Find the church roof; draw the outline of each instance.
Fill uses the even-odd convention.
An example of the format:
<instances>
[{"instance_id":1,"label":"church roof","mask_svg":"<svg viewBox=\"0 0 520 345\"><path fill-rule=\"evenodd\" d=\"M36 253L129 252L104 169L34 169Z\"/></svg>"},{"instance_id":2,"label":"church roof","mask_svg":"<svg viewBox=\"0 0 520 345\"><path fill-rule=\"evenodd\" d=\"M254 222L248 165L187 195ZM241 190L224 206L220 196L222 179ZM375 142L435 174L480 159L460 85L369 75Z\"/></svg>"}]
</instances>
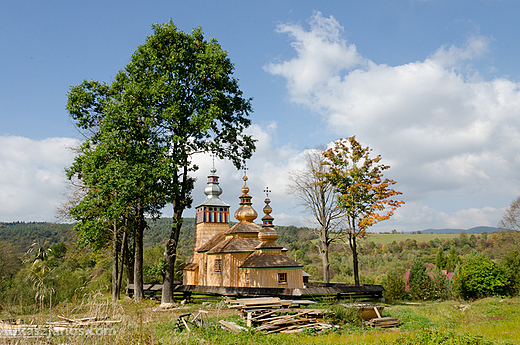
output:
<instances>
[{"instance_id":1,"label":"church roof","mask_svg":"<svg viewBox=\"0 0 520 345\"><path fill-rule=\"evenodd\" d=\"M195 250L198 252L206 252L208 251L221 242L226 238L226 234L224 233L219 233L215 235L214 235L209 241L197 249Z\"/></svg>"},{"instance_id":2,"label":"church roof","mask_svg":"<svg viewBox=\"0 0 520 345\"><path fill-rule=\"evenodd\" d=\"M211 250L207 251L207 255L213 254L236 253L252 252L255 251L255 247L259 245L262 242L257 238L247 238L237 237L233 236L233 237L228 238L214 246Z\"/></svg>"},{"instance_id":3,"label":"church roof","mask_svg":"<svg viewBox=\"0 0 520 345\"><path fill-rule=\"evenodd\" d=\"M183 270L192 271L196 270L197 267L198 269L199 264L197 263L190 263L185 266L184 266Z\"/></svg>"},{"instance_id":4,"label":"church roof","mask_svg":"<svg viewBox=\"0 0 520 345\"><path fill-rule=\"evenodd\" d=\"M303 265L294 260L293 260L282 254L277 255L273 255L268 253L262 252L255 252L248 256L240 267L241 268L291 268L298 268L303 267Z\"/></svg>"},{"instance_id":5,"label":"church roof","mask_svg":"<svg viewBox=\"0 0 520 345\"><path fill-rule=\"evenodd\" d=\"M240 222L236 224L225 233L228 234L249 233L258 233L262 230L261 226L251 222Z\"/></svg>"}]
</instances>

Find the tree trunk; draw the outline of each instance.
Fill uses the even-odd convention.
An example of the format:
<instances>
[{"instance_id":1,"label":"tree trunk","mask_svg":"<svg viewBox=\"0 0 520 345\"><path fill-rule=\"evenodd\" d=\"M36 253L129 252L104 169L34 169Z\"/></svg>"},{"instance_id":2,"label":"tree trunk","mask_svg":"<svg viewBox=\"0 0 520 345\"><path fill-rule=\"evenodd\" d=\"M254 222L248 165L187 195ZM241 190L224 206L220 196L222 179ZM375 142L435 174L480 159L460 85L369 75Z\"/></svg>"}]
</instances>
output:
<instances>
[{"instance_id":1,"label":"tree trunk","mask_svg":"<svg viewBox=\"0 0 520 345\"><path fill-rule=\"evenodd\" d=\"M118 300L120 299L121 289L123 274L123 268L125 264L125 256L127 256L127 243L126 245L127 239L127 235L126 231L123 231L123 237L121 241L120 257L121 257L119 269L119 273L117 279L117 288L119 292L118 295Z\"/></svg>"},{"instance_id":2,"label":"tree trunk","mask_svg":"<svg viewBox=\"0 0 520 345\"><path fill-rule=\"evenodd\" d=\"M114 222L113 229L113 254L112 277L112 301L116 301L119 300L120 292L120 285L118 285L118 280L120 268L119 265L119 252L118 233L117 224L118 223Z\"/></svg>"},{"instance_id":3,"label":"tree trunk","mask_svg":"<svg viewBox=\"0 0 520 345\"><path fill-rule=\"evenodd\" d=\"M164 259L167 265L164 275L163 286L162 290L161 303L173 303L173 295L175 272L176 252L178 244L179 235L181 230L183 220L182 217L183 212L186 206L186 193L188 189L188 165L186 161L183 170L182 179L180 191L173 201L173 211L172 228L169 239L166 245L164 255Z\"/></svg>"},{"instance_id":4,"label":"tree trunk","mask_svg":"<svg viewBox=\"0 0 520 345\"><path fill-rule=\"evenodd\" d=\"M328 257L329 251L329 244L327 241L327 237L323 237L324 230L326 233L326 228L325 231L322 227L321 246L320 253L322 261L323 271L323 282L325 283L329 283L330 281L330 266Z\"/></svg>"},{"instance_id":5,"label":"tree trunk","mask_svg":"<svg viewBox=\"0 0 520 345\"><path fill-rule=\"evenodd\" d=\"M134 270L133 253L135 253L135 248L131 251L130 249L135 247L135 242L131 243L132 247L130 247L128 241L128 236L125 243L125 247L124 254L125 252L124 258L126 270L127 280L127 285L133 284L134 282Z\"/></svg>"},{"instance_id":6,"label":"tree trunk","mask_svg":"<svg viewBox=\"0 0 520 345\"><path fill-rule=\"evenodd\" d=\"M172 223L172 228L170 238L167 243L165 249L165 261L167 265L164 275L163 287L162 292L161 303L169 303L173 302L173 287L174 285L175 271L176 253L180 231L182 224L182 211L176 210L174 213Z\"/></svg>"},{"instance_id":7,"label":"tree trunk","mask_svg":"<svg viewBox=\"0 0 520 345\"><path fill-rule=\"evenodd\" d=\"M144 216L142 207L139 204L138 209L135 230L135 237L134 270L134 301L138 302L138 301L144 297L143 280L143 244L144 222Z\"/></svg>"},{"instance_id":8,"label":"tree trunk","mask_svg":"<svg viewBox=\"0 0 520 345\"><path fill-rule=\"evenodd\" d=\"M358 286L360 285L359 278L358 257L357 249L356 238L355 234L350 234L349 237L349 243L352 251L353 257L353 269L355 285Z\"/></svg>"}]
</instances>

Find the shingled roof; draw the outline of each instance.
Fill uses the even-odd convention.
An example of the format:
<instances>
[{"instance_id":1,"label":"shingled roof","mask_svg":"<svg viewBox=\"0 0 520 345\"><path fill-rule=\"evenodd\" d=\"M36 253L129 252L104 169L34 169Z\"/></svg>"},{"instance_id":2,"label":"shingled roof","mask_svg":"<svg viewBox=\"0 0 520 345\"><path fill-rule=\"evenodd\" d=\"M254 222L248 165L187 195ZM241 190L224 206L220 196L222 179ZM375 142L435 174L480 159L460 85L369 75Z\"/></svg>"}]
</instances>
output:
<instances>
[{"instance_id":1,"label":"shingled roof","mask_svg":"<svg viewBox=\"0 0 520 345\"><path fill-rule=\"evenodd\" d=\"M255 247L262 243L258 238L245 238L233 236L219 243L206 253L211 254L237 253L251 252L255 251Z\"/></svg>"},{"instance_id":2,"label":"shingled roof","mask_svg":"<svg viewBox=\"0 0 520 345\"><path fill-rule=\"evenodd\" d=\"M236 224L225 233L229 234L248 233L258 233L262 230L261 226L254 223L252 222L242 221Z\"/></svg>"},{"instance_id":3,"label":"shingled roof","mask_svg":"<svg viewBox=\"0 0 520 345\"><path fill-rule=\"evenodd\" d=\"M241 268L253 268L251 269L260 268L299 268L304 266L282 254L278 255L273 255L263 252L255 252L248 256L240 267Z\"/></svg>"}]
</instances>

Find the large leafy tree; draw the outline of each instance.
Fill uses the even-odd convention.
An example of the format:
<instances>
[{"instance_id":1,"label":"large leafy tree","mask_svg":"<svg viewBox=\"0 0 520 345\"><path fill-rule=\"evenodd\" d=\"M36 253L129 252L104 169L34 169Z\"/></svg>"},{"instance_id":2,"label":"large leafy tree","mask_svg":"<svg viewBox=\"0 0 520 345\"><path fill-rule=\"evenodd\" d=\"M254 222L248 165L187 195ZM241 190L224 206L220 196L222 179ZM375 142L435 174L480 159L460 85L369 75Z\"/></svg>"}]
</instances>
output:
<instances>
[{"instance_id":1,"label":"large leafy tree","mask_svg":"<svg viewBox=\"0 0 520 345\"><path fill-rule=\"evenodd\" d=\"M325 164L328 168L326 172L321 173L327 182L332 184L337 194L337 204L345 216L346 224L345 232L347 236L348 242L353 254L353 269L355 284L359 286L359 269L358 264L357 241L366 235L367 228L379 222L390 218L396 209L402 205L404 201L394 200L393 197L402 194L389 187L397 183L383 176L383 171L390 167L380 163L382 156L370 157L371 148L362 147L353 136L346 139L341 139L335 142L333 147L324 152Z\"/></svg>"},{"instance_id":2,"label":"large leafy tree","mask_svg":"<svg viewBox=\"0 0 520 345\"><path fill-rule=\"evenodd\" d=\"M132 193L135 188L149 192L133 204L140 211L154 210L164 202L171 202L173 206L173 219L170 237L165 249L165 260L167 264L163 286L162 301L171 303L176 252L184 209L190 206L194 180L189 174L198 168L193 162L193 155L203 152L212 152L222 159L230 159L238 169L250 157L255 148L254 140L243 132L250 124L251 100L244 97L233 74L234 67L227 55L215 39L206 40L200 28L194 29L191 34L180 31L171 21L165 24L153 24L153 32L136 51L125 69L118 73L114 82L110 85L93 81L86 81L69 92L69 111L79 127L93 132L91 140L95 150L109 140L116 151L123 135L125 165L137 157L139 165L130 171L137 178L140 173L150 176L140 182L131 178L122 187ZM108 195L125 204L119 192L121 185L116 185ZM107 155L108 160L113 159L113 155ZM116 167L114 171L121 171Z\"/></svg>"},{"instance_id":3,"label":"large leafy tree","mask_svg":"<svg viewBox=\"0 0 520 345\"><path fill-rule=\"evenodd\" d=\"M327 181L323 175L326 170L323 154L325 147L318 147L315 149L306 151L304 156L305 166L302 170L291 172L289 177L288 192L295 195L307 212L311 213L313 218L320 226L313 230L320 240L318 247L322 261L323 273L323 283L329 283L330 279L329 249L331 244L343 238L342 233L338 228L342 215L341 209L337 206L335 193L333 185Z\"/></svg>"},{"instance_id":4,"label":"large leafy tree","mask_svg":"<svg viewBox=\"0 0 520 345\"><path fill-rule=\"evenodd\" d=\"M134 239L134 261L133 279L136 286L135 298L139 300L143 296L142 285L142 244L143 234L146 224L144 218L146 214L158 217L168 198L164 191L170 181L168 166L164 157L164 149L157 140L150 125L142 115L133 109L133 100L125 94L104 105L104 116L94 136L84 143L72 166L68 170L69 177L79 177L87 191L83 198L70 212L77 221L76 227L83 241L95 248L104 247L111 243L114 257L113 266L113 298L118 299L121 277L119 257L128 234Z\"/></svg>"}]
</instances>

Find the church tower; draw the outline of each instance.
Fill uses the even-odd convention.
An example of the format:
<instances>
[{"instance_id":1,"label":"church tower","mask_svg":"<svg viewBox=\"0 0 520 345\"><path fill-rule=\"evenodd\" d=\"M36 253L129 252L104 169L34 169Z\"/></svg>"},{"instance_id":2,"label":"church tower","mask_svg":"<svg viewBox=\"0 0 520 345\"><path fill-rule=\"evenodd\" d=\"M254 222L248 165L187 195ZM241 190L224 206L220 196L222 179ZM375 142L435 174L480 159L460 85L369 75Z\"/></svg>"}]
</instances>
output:
<instances>
[{"instance_id":1,"label":"church tower","mask_svg":"<svg viewBox=\"0 0 520 345\"><path fill-rule=\"evenodd\" d=\"M221 200L219 197L222 193L222 189L219 185L218 178L219 178L216 174L216 170L213 166L208 177L207 185L204 191L206 198L201 204L196 207L196 231L194 245L194 255L197 249L205 244L215 235L229 230L229 210L230 206Z\"/></svg>"}]
</instances>

